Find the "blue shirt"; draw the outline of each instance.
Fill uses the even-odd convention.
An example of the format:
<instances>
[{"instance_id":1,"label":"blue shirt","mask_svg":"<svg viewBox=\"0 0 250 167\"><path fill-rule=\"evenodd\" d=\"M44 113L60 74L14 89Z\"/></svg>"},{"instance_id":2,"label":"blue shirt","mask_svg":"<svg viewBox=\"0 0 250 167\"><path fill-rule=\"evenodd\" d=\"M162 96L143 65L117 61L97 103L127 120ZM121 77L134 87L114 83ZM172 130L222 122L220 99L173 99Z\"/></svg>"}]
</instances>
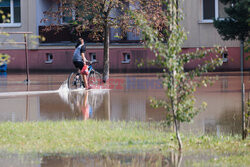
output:
<instances>
[{"instance_id":1,"label":"blue shirt","mask_svg":"<svg viewBox=\"0 0 250 167\"><path fill-rule=\"evenodd\" d=\"M75 49L72 60L75 61L83 61L81 54L81 53L85 53L86 49L85 45L83 44L84 45L80 45Z\"/></svg>"}]
</instances>

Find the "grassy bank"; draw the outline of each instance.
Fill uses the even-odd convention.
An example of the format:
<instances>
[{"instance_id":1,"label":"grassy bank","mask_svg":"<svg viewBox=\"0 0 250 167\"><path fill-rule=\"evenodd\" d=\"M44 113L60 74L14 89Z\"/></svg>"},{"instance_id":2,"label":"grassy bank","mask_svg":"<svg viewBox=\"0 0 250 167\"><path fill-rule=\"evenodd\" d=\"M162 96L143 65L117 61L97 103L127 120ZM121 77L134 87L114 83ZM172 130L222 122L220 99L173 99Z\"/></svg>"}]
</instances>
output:
<instances>
[{"instance_id":1,"label":"grassy bank","mask_svg":"<svg viewBox=\"0 0 250 167\"><path fill-rule=\"evenodd\" d=\"M90 153L94 154L99 153L104 153L143 152L149 152L162 153L177 150L177 145L174 134L169 132L161 128L162 126L156 123L119 122L97 121L72 121L50 122L40 122L12 123L8 122L4 123L0 123L0 151L9 153L30 154L34 153L45 154L83 154ZM190 153L209 152L214 154L221 155L221 158L211 161L215 163L228 161L236 163L241 162L250 164L249 159L250 145L249 138L243 142L240 137L233 137L229 136L225 137L203 136L190 136L192 135L183 137L184 148L183 153Z\"/></svg>"}]
</instances>

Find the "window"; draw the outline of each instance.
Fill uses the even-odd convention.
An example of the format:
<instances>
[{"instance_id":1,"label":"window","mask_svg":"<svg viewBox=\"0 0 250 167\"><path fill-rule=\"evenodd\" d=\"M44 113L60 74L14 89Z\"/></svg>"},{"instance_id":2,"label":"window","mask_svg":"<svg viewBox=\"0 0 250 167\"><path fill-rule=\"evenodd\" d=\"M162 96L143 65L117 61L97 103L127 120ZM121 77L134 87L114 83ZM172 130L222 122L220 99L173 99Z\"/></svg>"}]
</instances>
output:
<instances>
[{"instance_id":1,"label":"window","mask_svg":"<svg viewBox=\"0 0 250 167\"><path fill-rule=\"evenodd\" d=\"M123 53L123 59L122 63L125 64L131 63L130 62L130 54L128 53Z\"/></svg>"},{"instance_id":2,"label":"window","mask_svg":"<svg viewBox=\"0 0 250 167\"><path fill-rule=\"evenodd\" d=\"M228 61L228 53L226 52L222 54L222 57L223 63L227 63Z\"/></svg>"},{"instance_id":3,"label":"window","mask_svg":"<svg viewBox=\"0 0 250 167\"><path fill-rule=\"evenodd\" d=\"M203 0L203 18L204 20L211 19L215 18L215 0Z\"/></svg>"},{"instance_id":4,"label":"window","mask_svg":"<svg viewBox=\"0 0 250 167\"><path fill-rule=\"evenodd\" d=\"M228 79L227 78L223 78L221 84L221 91L227 91L228 87Z\"/></svg>"},{"instance_id":5,"label":"window","mask_svg":"<svg viewBox=\"0 0 250 167\"><path fill-rule=\"evenodd\" d=\"M90 57L90 61L93 62L97 62L96 55L96 53L89 53Z\"/></svg>"},{"instance_id":6,"label":"window","mask_svg":"<svg viewBox=\"0 0 250 167\"><path fill-rule=\"evenodd\" d=\"M51 53L46 53L46 59L45 63L47 64L51 64L53 61L53 54Z\"/></svg>"},{"instance_id":7,"label":"window","mask_svg":"<svg viewBox=\"0 0 250 167\"><path fill-rule=\"evenodd\" d=\"M0 10L2 13L0 19L0 24L10 24L21 23L21 15L20 4L20 0L1 0L0 3Z\"/></svg>"},{"instance_id":8,"label":"window","mask_svg":"<svg viewBox=\"0 0 250 167\"><path fill-rule=\"evenodd\" d=\"M224 10L225 7L227 7L218 0L203 0L203 5L202 3L203 11L203 18L202 16L203 21L213 22L211 21L215 18L225 18L227 16Z\"/></svg>"}]
</instances>

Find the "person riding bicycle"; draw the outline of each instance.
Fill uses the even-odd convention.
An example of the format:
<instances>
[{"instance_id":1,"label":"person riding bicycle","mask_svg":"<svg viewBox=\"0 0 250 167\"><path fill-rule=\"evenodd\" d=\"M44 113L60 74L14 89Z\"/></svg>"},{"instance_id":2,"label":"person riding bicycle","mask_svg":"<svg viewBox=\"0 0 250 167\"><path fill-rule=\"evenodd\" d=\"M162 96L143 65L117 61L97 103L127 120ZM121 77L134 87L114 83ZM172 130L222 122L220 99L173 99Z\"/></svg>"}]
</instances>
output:
<instances>
[{"instance_id":1,"label":"person riding bicycle","mask_svg":"<svg viewBox=\"0 0 250 167\"><path fill-rule=\"evenodd\" d=\"M81 73L83 77L85 88L86 89L90 89L90 87L88 85L87 78L88 72L88 68L86 64L88 61L85 56L86 48L85 44L84 43L84 39L82 38L78 38L75 50L73 56L73 58L72 58L74 66L78 69L79 69L79 73Z\"/></svg>"}]
</instances>

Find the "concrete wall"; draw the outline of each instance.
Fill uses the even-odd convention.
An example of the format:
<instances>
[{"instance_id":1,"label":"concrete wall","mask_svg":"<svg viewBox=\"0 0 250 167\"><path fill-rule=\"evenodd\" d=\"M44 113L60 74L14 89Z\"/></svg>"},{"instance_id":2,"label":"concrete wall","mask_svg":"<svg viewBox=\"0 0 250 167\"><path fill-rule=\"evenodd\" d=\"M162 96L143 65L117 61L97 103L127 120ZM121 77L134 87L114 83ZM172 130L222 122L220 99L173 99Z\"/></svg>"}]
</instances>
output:
<instances>
[{"instance_id":1,"label":"concrete wall","mask_svg":"<svg viewBox=\"0 0 250 167\"><path fill-rule=\"evenodd\" d=\"M29 50L29 66L31 70L73 70L74 68L72 62L72 57L74 49L73 47L63 48L54 49L54 48L45 47L44 49L34 50ZM158 68L151 67L146 63L142 68L138 68L137 64L142 60L148 62L154 58L154 54L147 49L129 48L110 48L110 70L113 71L122 72L139 71L141 70L150 72L150 70ZM11 61L8 65L8 69L17 70L26 70L25 54L23 50L7 50L3 52L11 56ZM103 48L95 48L87 47L86 57L90 61L90 53L95 53L96 55L97 63L93 67L102 71L103 65ZM123 53L129 53L131 60L129 63L122 63L123 59ZM47 54L53 54L53 61L50 63L46 63L47 58Z\"/></svg>"},{"instance_id":2,"label":"concrete wall","mask_svg":"<svg viewBox=\"0 0 250 167\"><path fill-rule=\"evenodd\" d=\"M114 72L151 72L158 71L161 70L146 63L153 59L154 59L154 55L150 50L141 48L119 48L111 47L110 52L110 70ZM54 48L47 47L37 50L29 50L29 65L31 70L62 71L68 70L66 71L74 70L74 67L72 63L72 57L74 49L73 47L63 48ZM5 50L4 54L5 53L11 55L11 61L8 65L8 69L17 70L25 70L26 68L25 55L23 50ZM218 68L217 70L240 70L240 49L237 47L229 47L228 50L228 62L224 63L222 67ZM90 53L95 53L98 63L94 64L94 68L102 72L103 66L103 48L99 48L88 46L86 54L87 59L90 60ZM191 69L200 64L205 60L196 60L189 63L184 67L187 69ZM123 59L123 53L129 53L131 60L129 63L122 63ZM245 70L250 70L250 61L245 61L244 66ZM47 54L52 54L53 58L53 62L47 62ZM144 65L140 68L136 65L142 60L144 61ZM183 50L185 52L193 51L196 49L188 48Z\"/></svg>"},{"instance_id":3,"label":"concrete wall","mask_svg":"<svg viewBox=\"0 0 250 167\"><path fill-rule=\"evenodd\" d=\"M185 42L183 47L185 48L202 47L202 46L207 47L212 47L215 45L225 46L230 47L239 47L240 45L238 41L223 41L215 28L214 29L213 23L203 23L202 20L202 0L185 0L183 4L183 10L185 17L182 24L184 25L185 29L188 33L188 40Z\"/></svg>"},{"instance_id":4,"label":"concrete wall","mask_svg":"<svg viewBox=\"0 0 250 167\"><path fill-rule=\"evenodd\" d=\"M37 20L36 15L36 0L20 0L21 6L21 25L19 26L9 26L7 27L0 24L1 29L0 30L0 31L5 32L32 32L34 36L35 35L37 34L36 21ZM10 40L12 40L18 42L22 42L25 40L24 39L23 35L22 35L18 34L20 35L9 35L11 36L0 35L0 42L7 42ZM15 49L25 48L24 47L23 45L17 46L13 45L9 45L5 44L7 45L0 45L0 50ZM30 43L30 48L32 48L33 49L39 47L36 45L31 45L31 42ZM38 40L31 40L33 41L32 44L33 43ZM34 38L32 37L30 36L30 38Z\"/></svg>"}]
</instances>

